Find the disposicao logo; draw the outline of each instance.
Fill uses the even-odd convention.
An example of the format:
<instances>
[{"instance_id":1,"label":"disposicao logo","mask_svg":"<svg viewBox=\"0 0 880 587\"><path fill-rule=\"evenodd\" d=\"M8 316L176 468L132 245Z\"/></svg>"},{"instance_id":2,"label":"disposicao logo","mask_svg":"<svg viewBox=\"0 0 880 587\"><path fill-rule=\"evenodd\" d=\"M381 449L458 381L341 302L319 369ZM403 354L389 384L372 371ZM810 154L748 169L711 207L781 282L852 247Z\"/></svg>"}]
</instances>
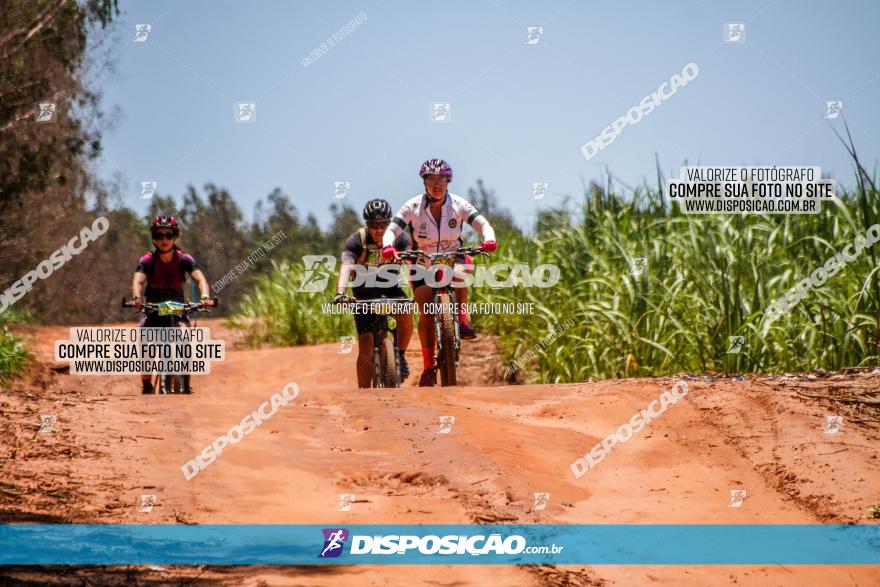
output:
<instances>
[{"instance_id":1,"label":"disposicao logo","mask_svg":"<svg viewBox=\"0 0 880 587\"><path fill-rule=\"evenodd\" d=\"M344 545L349 537L349 530L342 528L330 528L322 530L324 537L323 548L321 552L318 556L320 558L331 558L340 556L344 549Z\"/></svg>"}]
</instances>

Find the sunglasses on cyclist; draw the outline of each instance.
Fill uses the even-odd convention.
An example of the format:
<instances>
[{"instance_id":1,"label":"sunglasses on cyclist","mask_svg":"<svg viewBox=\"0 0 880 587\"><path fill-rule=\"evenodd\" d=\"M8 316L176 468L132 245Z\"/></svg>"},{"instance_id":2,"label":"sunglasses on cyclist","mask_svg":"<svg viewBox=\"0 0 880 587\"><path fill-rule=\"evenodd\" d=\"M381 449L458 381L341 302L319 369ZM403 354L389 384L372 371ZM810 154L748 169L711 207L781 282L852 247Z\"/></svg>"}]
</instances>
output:
<instances>
[{"instance_id":1,"label":"sunglasses on cyclist","mask_svg":"<svg viewBox=\"0 0 880 587\"><path fill-rule=\"evenodd\" d=\"M174 232L157 232L153 234L153 240L174 240Z\"/></svg>"},{"instance_id":2,"label":"sunglasses on cyclist","mask_svg":"<svg viewBox=\"0 0 880 587\"><path fill-rule=\"evenodd\" d=\"M367 221L367 227L374 229L382 229L386 228L390 225L390 221L381 220L379 221Z\"/></svg>"}]
</instances>

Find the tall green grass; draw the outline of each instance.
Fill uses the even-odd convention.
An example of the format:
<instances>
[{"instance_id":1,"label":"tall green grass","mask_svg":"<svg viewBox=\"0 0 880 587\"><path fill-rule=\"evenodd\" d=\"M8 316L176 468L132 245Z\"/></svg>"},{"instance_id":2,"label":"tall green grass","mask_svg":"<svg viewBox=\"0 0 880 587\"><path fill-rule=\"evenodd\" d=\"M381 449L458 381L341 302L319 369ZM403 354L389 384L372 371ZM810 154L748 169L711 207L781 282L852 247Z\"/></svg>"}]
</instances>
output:
<instances>
[{"instance_id":1,"label":"tall green grass","mask_svg":"<svg viewBox=\"0 0 880 587\"><path fill-rule=\"evenodd\" d=\"M9 308L0 314L0 384L5 384L13 377L21 375L25 370L27 362L30 356L21 339L13 334L8 330L7 325L33 323L33 317L27 312L13 308Z\"/></svg>"},{"instance_id":2,"label":"tall green grass","mask_svg":"<svg viewBox=\"0 0 880 587\"><path fill-rule=\"evenodd\" d=\"M264 342L276 345L290 345L311 344L336 340L343 335L355 335L355 330L351 316L344 315L322 314L321 304L332 301L337 276L331 274L325 291L310 293L297 291L303 281L305 271L302 262L286 260L279 263L272 260L272 270L266 275L259 276L251 292L245 295L239 304L237 313L230 319L230 324L245 331L248 342L252 347Z\"/></svg>"},{"instance_id":3,"label":"tall green grass","mask_svg":"<svg viewBox=\"0 0 880 587\"><path fill-rule=\"evenodd\" d=\"M25 310L21 310L17 308L8 308L0 314L0 326L15 324L37 324L39 323L31 312Z\"/></svg>"},{"instance_id":4,"label":"tall green grass","mask_svg":"<svg viewBox=\"0 0 880 587\"><path fill-rule=\"evenodd\" d=\"M554 263L561 269L561 280L554 288L475 289L473 299L479 302L534 302L537 315L490 315L477 317L478 325L501 336L508 360L525 353L559 322L573 317L577 322L534 360L529 378L538 381L576 381L590 378L659 375L681 372L779 372L876 364L878 357L878 325L880 318L876 257L880 250L868 249L820 288L814 288L794 309L772 324L763 314L768 305L866 230L877 220L877 191L873 187L826 202L818 215L747 216L743 215L685 215L665 205L661 193L644 187L625 200L594 185L576 211L575 221L541 233L536 238L509 242L492 261ZM647 269L640 277L631 276L631 261L638 256L647 258ZM744 335L745 343L739 354L728 354L729 336Z\"/></svg>"},{"instance_id":5,"label":"tall green grass","mask_svg":"<svg viewBox=\"0 0 880 587\"><path fill-rule=\"evenodd\" d=\"M0 328L0 384L5 384L13 377L21 375L25 370L29 355L22 343L21 339L15 336L4 326Z\"/></svg>"}]
</instances>

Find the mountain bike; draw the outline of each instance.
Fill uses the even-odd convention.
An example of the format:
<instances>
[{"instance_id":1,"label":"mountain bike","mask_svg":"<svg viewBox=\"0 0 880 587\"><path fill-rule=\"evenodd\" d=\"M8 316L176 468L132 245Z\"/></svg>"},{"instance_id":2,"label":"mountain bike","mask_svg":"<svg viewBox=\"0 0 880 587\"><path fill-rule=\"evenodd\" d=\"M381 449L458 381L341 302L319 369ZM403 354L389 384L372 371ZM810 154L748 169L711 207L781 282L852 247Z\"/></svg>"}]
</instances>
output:
<instances>
[{"instance_id":1,"label":"mountain bike","mask_svg":"<svg viewBox=\"0 0 880 587\"><path fill-rule=\"evenodd\" d=\"M164 301L159 303L143 302L139 312L149 316L158 316L159 328L181 328L186 327L190 312L211 312L210 307L201 302L196 303L171 301ZM155 393L163 394L174 393L191 393L184 390L183 379L184 374L161 373L155 372L150 374ZM122 307L135 307L135 301L122 298ZM213 300L215 307L219 298L214 297ZM162 344L171 345L170 341Z\"/></svg>"},{"instance_id":2,"label":"mountain bike","mask_svg":"<svg viewBox=\"0 0 880 587\"><path fill-rule=\"evenodd\" d=\"M435 360L440 374L441 386L457 386L457 369L460 353L461 343L458 318L455 306L455 290L450 279L448 284L432 288L432 307L439 310L433 316L437 349ZM445 265L452 271L458 259L465 255L489 255L480 247L463 247L451 252L437 253L428 253L418 250L398 252L399 259L416 262L421 259L427 259L433 265ZM437 272L437 281L442 283L444 280L443 270Z\"/></svg>"},{"instance_id":3,"label":"mountain bike","mask_svg":"<svg viewBox=\"0 0 880 587\"><path fill-rule=\"evenodd\" d=\"M376 319L372 321L371 333L373 338L374 368L372 387L379 388L396 388L400 386L401 380L399 357L399 350L396 320L392 314L392 310L404 308L408 311L412 311L413 301L407 298L389 298L383 297L372 299L360 300L348 297L339 303L351 307L354 312L376 315Z\"/></svg>"}]
</instances>

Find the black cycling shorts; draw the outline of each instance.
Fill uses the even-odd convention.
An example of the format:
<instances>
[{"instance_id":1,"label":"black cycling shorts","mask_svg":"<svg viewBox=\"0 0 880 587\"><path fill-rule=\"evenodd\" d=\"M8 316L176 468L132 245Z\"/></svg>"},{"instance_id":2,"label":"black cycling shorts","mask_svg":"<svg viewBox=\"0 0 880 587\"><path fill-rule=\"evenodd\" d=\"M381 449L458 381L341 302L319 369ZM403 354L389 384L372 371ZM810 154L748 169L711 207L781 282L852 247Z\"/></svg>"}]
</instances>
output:
<instances>
[{"instance_id":1,"label":"black cycling shorts","mask_svg":"<svg viewBox=\"0 0 880 587\"><path fill-rule=\"evenodd\" d=\"M365 314L355 314L354 317L356 326L357 334L360 335L371 331L375 320L377 316L371 313ZM400 287L390 288L384 292L384 296L390 298L406 298L406 295ZM379 299L377 298L358 298L359 301L365 301L371 299Z\"/></svg>"}]
</instances>

